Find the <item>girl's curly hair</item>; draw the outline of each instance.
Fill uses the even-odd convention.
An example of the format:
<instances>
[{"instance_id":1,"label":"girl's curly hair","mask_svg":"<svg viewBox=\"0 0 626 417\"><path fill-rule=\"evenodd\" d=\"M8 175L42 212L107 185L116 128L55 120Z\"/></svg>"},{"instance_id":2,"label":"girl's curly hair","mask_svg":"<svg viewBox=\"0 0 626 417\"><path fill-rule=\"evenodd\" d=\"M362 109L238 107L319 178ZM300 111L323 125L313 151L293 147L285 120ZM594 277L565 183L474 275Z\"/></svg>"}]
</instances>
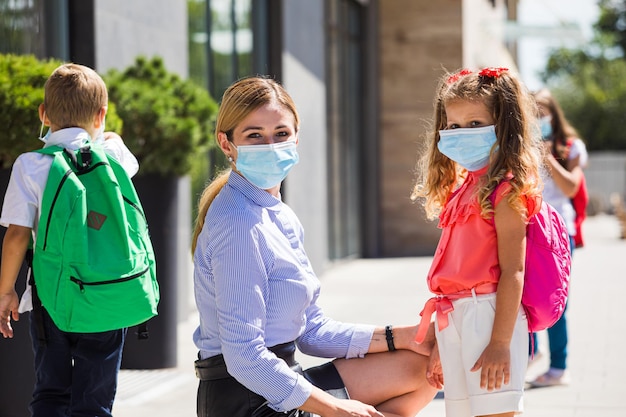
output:
<instances>
[{"instance_id":1,"label":"girl's curly hair","mask_svg":"<svg viewBox=\"0 0 626 417\"><path fill-rule=\"evenodd\" d=\"M477 192L477 197L482 216L486 218L492 215L493 209L489 197L499 183L506 179L510 181L511 191L508 196L509 204L522 215L527 216L526 209L520 197L524 195L531 196L540 195L542 190L540 171L542 166L543 149L536 117L537 112L535 100L518 78L505 68L486 68L479 71L464 69L455 73L447 73L441 78L434 104L434 124L425 141L427 147L419 160L417 168L417 179L411 196L412 200L422 199L428 219L436 218L451 195L461 184L467 173L462 167L438 151L439 131L445 129L447 125L446 104L458 100L477 102L482 102L491 113L495 122L497 141L491 151L489 165L486 179Z\"/></svg>"}]
</instances>

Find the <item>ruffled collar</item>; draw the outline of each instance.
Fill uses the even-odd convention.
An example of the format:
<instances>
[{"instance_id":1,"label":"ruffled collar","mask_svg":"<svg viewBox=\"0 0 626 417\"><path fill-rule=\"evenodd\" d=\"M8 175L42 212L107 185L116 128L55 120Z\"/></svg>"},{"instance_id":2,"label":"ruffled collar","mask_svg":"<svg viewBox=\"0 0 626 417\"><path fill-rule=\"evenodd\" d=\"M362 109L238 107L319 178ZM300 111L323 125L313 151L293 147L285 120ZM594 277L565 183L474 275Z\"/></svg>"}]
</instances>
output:
<instances>
[{"instance_id":1,"label":"ruffled collar","mask_svg":"<svg viewBox=\"0 0 626 417\"><path fill-rule=\"evenodd\" d=\"M480 215L481 211L476 198L476 191L480 182L480 178L487 173L488 167L485 167L480 170L469 172L464 182L450 197L439 217L439 227L444 228L455 223L465 223L473 215Z\"/></svg>"}]
</instances>

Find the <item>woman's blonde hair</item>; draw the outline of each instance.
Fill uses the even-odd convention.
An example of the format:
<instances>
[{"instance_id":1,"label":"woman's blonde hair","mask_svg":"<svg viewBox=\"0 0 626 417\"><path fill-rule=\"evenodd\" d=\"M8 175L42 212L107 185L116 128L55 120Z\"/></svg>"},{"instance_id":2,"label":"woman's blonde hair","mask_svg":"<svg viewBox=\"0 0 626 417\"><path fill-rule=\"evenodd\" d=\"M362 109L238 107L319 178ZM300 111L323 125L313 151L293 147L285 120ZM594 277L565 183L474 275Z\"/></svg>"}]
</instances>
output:
<instances>
[{"instance_id":1,"label":"woman's blonde hair","mask_svg":"<svg viewBox=\"0 0 626 417\"><path fill-rule=\"evenodd\" d=\"M269 78L255 76L242 79L234 83L224 92L216 120L215 135L216 140L219 132L225 133L229 141L233 141L233 133L236 127L251 113L263 106L272 103L280 104L286 108L293 114L296 132L301 122L294 102L284 88L277 82ZM230 168L219 174L216 178L207 185L201 195L198 205L198 211L192 241L192 253L195 252L198 237L204 225L206 215L211 204L214 199L227 182L230 174Z\"/></svg>"},{"instance_id":2,"label":"woman's blonde hair","mask_svg":"<svg viewBox=\"0 0 626 417\"><path fill-rule=\"evenodd\" d=\"M536 120L536 105L534 99L521 82L506 68L486 68L479 71L462 70L456 73L447 73L441 78L434 104L434 125L426 140L427 148L419 160L417 168L417 180L411 196L413 200L422 199L428 219L436 218L451 195L455 191L467 174L465 170L438 150L439 132L447 127L446 103L458 100L483 103L490 112L494 120L497 141L491 151L490 160L485 182L481 186L476 194L483 218L492 215L493 208L488 198L499 183L505 179L510 179L511 189L508 199L510 205L522 215L527 216L526 209L520 198L521 195L535 196L541 194L542 186L540 175L543 148Z\"/></svg>"}]
</instances>

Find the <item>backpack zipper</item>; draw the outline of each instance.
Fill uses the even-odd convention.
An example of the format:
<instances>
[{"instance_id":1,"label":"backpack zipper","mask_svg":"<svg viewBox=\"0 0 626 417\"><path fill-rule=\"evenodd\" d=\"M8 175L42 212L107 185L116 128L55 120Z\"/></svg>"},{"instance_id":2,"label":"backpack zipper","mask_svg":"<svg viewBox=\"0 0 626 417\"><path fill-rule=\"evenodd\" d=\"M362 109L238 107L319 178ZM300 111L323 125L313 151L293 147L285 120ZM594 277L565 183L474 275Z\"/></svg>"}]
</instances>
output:
<instances>
[{"instance_id":1,"label":"backpack zipper","mask_svg":"<svg viewBox=\"0 0 626 417\"><path fill-rule=\"evenodd\" d=\"M81 293L84 293L84 286L94 286L112 284L124 282L132 280L137 278L145 274L149 271L150 267L147 267L145 270L129 276L110 280L95 282L85 282L76 277L70 276L70 280L78 285L79 285Z\"/></svg>"},{"instance_id":2,"label":"backpack zipper","mask_svg":"<svg viewBox=\"0 0 626 417\"><path fill-rule=\"evenodd\" d=\"M50 207L46 224L46 230L44 238L43 249L44 250L46 249L50 223L52 218L52 214L61 189L67 179L73 172L70 168L64 175L60 182Z\"/></svg>"},{"instance_id":3,"label":"backpack zipper","mask_svg":"<svg viewBox=\"0 0 626 417\"><path fill-rule=\"evenodd\" d=\"M123 200L141 214L145 222L147 223L147 220L144 213L139 206L129 199L126 196L122 195Z\"/></svg>"}]
</instances>

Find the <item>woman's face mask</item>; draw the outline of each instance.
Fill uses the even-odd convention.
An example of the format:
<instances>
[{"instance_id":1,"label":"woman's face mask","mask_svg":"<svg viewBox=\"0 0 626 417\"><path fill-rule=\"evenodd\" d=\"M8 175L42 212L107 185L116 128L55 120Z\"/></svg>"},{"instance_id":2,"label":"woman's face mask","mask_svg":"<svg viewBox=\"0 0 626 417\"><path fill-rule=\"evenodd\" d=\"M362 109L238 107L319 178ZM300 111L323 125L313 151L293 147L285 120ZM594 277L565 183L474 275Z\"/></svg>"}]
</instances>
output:
<instances>
[{"instance_id":1,"label":"woman's face mask","mask_svg":"<svg viewBox=\"0 0 626 417\"><path fill-rule=\"evenodd\" d=\"M279 143L252 145L241 145L237 147L233 144L237 152L236 169L250 182L261 189L265 190L270 189L280 184L287 175L291 168L299 162L299 156L297 152L295 139Z\"/></svg>"},{"instance_id":2,"label":"woman's face mask","mask_svg":"<svg viewBox=\"0 0 626 417\"><path fill-rule=\"evenodd\" d=\"M476 171L488 165L491 150L497 140L494 125L477 128L463 128L443 130L439 130L440 139L437 146L440 152L469 171Z\"/></svg>"}]
</instances>

